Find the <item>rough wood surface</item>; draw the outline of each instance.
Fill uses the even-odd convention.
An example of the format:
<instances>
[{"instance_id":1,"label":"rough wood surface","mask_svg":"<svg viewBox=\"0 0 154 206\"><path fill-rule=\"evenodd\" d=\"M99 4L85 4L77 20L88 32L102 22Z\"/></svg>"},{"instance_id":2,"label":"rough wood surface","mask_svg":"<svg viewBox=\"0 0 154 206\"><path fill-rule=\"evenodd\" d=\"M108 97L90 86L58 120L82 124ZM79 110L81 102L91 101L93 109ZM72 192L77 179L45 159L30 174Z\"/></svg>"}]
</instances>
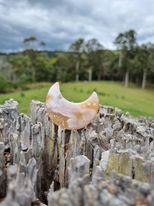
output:
<instances>
[{"instance_id":1,"label":"rough wood surface","mask_svg":"<svg viewBox=\"0 0 154 206\"><path fill-rule=\"evenodd\" d=\"M53 124L48 118L46 113L44 104L33 100L30 106L31 115L19 114L18 109L18 102L11 100L0 106L0 202L0 206L10 205L15 206L43 205L56 206L65 205L69 206L87 205L85 206L106 205L112 206L121 205L153 205L154 199L154 121L151 119L136 119L124 114L120 110L110 107L101 107L96 120L86 128L76 131L65 131Z\"/></svg>"}]
</instances>

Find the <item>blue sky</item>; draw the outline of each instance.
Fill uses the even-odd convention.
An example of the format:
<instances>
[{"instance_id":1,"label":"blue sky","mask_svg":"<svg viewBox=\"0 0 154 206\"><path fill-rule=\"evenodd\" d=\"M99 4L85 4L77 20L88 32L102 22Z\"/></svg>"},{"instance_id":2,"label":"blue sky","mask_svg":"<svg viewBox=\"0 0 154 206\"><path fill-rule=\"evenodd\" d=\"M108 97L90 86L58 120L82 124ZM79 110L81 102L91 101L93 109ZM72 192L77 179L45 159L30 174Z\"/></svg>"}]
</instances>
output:
<instances>
[{"instance_id":1,"label":"blue sky","mask_svg":"<svg viewBox=\"0 0 154 206\"><path fill-rule=\"evenodd\" d=\"M40 40L46 41L46 49L55 50L66 50L75 39L82 37L87 40L91 38L96 38L107 48L114 48L113 42L118 33L131 29L135 29L138 35L138 40L139 44L149 42L154 42L154 0L76 0L16 0L0 0L0 51L7 52L22 50L24 46L22 42L24 38L34 35Z\"/></svg>"}]
</instances>

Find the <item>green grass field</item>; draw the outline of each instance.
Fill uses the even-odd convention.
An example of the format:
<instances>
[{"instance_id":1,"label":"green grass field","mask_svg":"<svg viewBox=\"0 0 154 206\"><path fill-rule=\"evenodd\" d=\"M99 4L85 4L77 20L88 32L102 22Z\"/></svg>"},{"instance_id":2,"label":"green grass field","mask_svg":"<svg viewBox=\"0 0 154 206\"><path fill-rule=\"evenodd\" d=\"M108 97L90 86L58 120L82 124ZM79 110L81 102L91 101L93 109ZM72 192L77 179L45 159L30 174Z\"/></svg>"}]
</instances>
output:
<instances>
[{"instance_id":1,"label":"green grass field","mask_svg":"<svg viewBox=\"0 0 154 206\"><path fill-rule=\"evenodd\" d=\"M105 105L109 105L117 107L121 109L125 112L128 111L131 115L136 116L147 116L154 117L154 90L150 89L143 90L135 86L132 86L128 88L124 88L124 86L120 83L108 81L102 81L100 82L83 82L65 83L61 84L61 91L64 97L71 101L78 102L85 100L92 92L93 90L97 91L101 104ZM3 104L5 100L7 100L11 98L19 102L19 108L20 112L27 113L29 112L29 105L32 100L39 100L44 102L46 95L51 84L46 83L40 88L36 88L32 87L29 90L25 91L6 94L0 94L0 104ZM38 83L37 87L40 85Z\"/></svg>"}]
</instances>

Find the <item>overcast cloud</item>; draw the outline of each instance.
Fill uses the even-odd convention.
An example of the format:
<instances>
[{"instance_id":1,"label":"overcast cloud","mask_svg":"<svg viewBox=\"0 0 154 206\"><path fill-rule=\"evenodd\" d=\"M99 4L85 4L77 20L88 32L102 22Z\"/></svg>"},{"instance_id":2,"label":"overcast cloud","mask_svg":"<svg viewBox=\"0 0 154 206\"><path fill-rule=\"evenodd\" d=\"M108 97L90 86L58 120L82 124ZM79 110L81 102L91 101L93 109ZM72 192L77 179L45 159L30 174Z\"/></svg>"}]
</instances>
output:
<instances>
[{"instance_id":1,"label":"overcast cloud","mask_svg":"<svg viewBox=\"0 0 154 206\"><path fill-rule=\"evenodd\" d=\"M54 50L58 49L63 50L67 49L71 42L80 37L87 39L96 38L107 48L114 48L113 42L118 33L130 29L134 29L137 31L139 43L154 42L154 0L76 0L17 0L19 1L11 0L0 0L0 51L11 51L23 49L23 45L22 43L23 39L32 35L36 36L38 39L46 42L46 48L49 49Z\"/></svg>"}]
</instances>

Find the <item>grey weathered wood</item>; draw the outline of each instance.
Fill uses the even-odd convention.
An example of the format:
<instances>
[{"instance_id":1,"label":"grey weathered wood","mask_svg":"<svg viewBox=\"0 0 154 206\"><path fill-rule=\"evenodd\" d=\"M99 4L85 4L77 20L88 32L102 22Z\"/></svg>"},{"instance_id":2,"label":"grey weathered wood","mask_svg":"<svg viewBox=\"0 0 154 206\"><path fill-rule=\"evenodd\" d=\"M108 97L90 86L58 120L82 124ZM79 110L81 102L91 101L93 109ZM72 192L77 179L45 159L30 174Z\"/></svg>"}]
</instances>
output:
<instances>
[{"instance_id":1,"label":"grey weathered wood","mask_svg":"<svg viewBox=\"0 0 154 206\"><path fill-rule=\"evenodd\" d=\"M0 199L5 196L7 182L6 177L6 172L8 175L8 186L6 198L0 205L19 205L24 206L42 204L40 200L49 205L55 206L64 205L124 205L152 205L154 200L154 121L151 119L137 119L124 114L119 110L112 107L101 107L96 120L86 128L78 131L69 131L59 128L50 121L46 113L46 109L43 103L33 100L30 106L31 113L30 117L24 114L18 114L18 102L11 100L0 106L0 189Z\"/></svg>"},{"instance_id":2,"label":"grey weathered wood","mask_svg":"<svg viewBox=\"0 0 154 206\"><path fill-rule=\"evenodd\" d=\"M76 156L77 157L71 159L70 161L69 172L69 184L73 184L73 180L74 181L79 178L82 177L87 176L85 175L89 175L90 165L90 161L86 156L82 155L80 155Z\"/></svg>"}]
</instances>

